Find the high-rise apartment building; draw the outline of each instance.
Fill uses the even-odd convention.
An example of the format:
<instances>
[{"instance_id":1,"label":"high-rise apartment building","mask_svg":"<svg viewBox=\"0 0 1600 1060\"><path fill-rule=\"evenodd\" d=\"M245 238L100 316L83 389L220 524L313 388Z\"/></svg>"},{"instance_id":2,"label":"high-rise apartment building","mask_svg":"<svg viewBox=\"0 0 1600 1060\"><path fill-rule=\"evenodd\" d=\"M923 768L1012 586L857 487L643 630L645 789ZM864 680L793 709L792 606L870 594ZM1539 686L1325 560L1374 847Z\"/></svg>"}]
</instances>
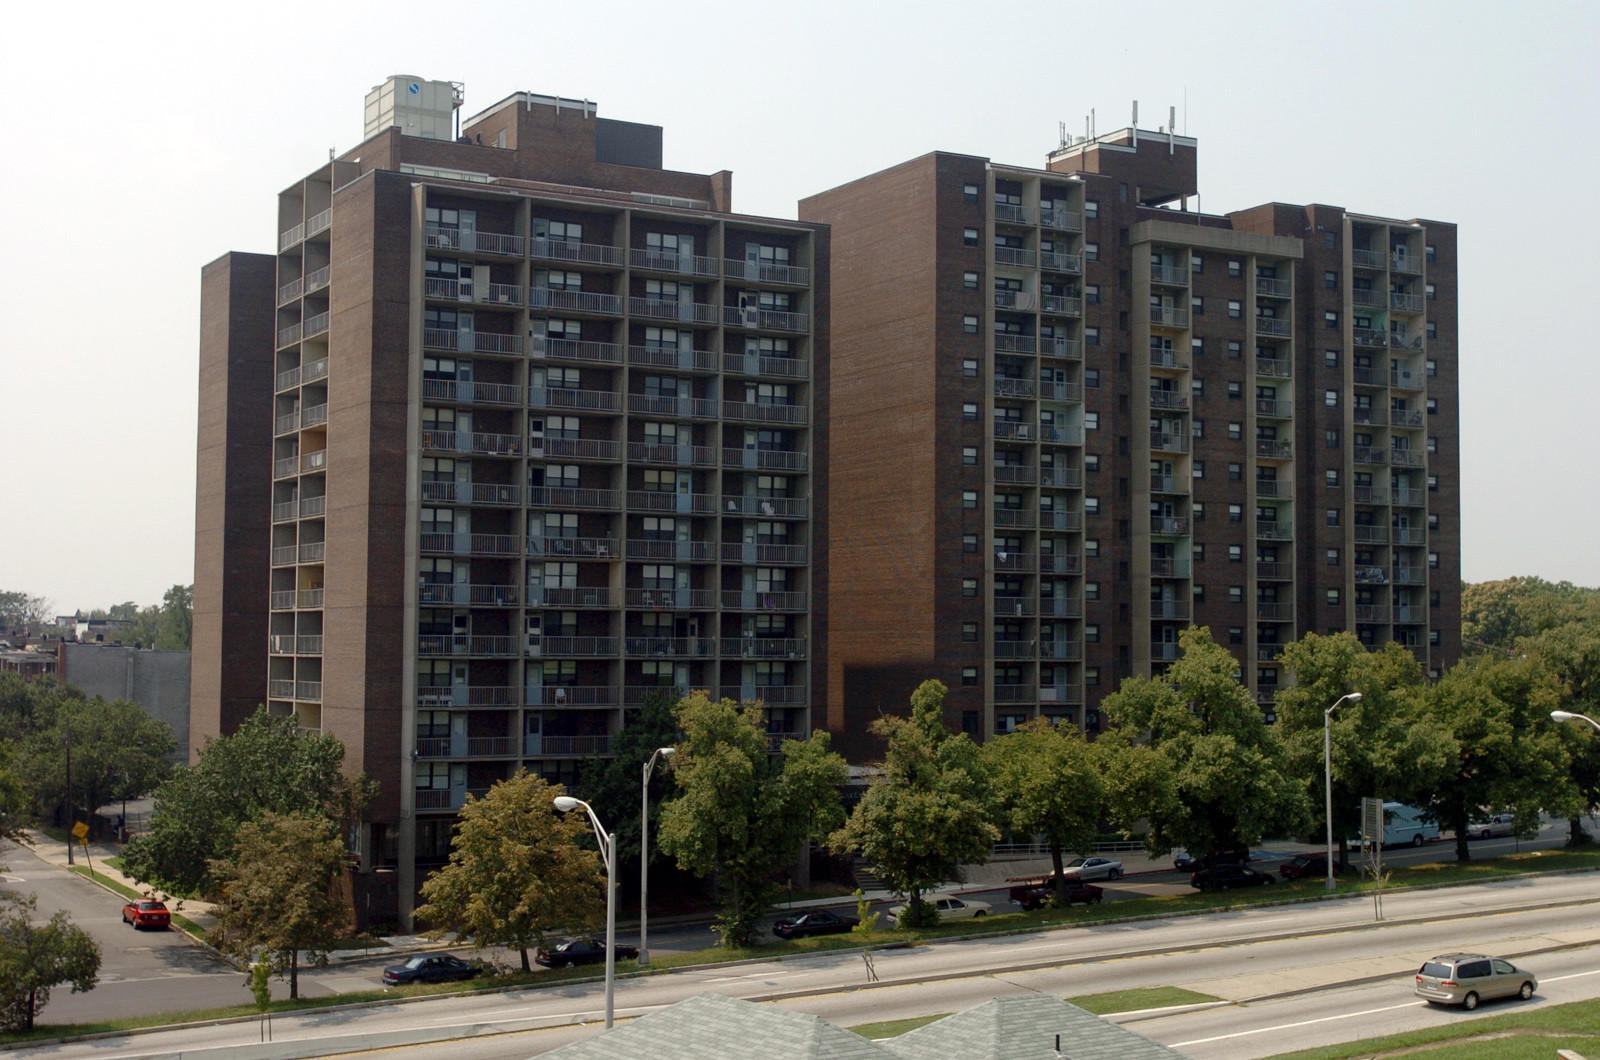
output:
<instances>
[{"instance_id":1,"label":"high-rise apartment building","mask_svg":"<svg viewBox=\"0 0 1600 1060\"><path fill-rule=\"evenodd\" d=\"M1061 145L1041 170L1000 165L979 157L936 152L803 200L800 217L831 226L830 519L828 717L848 753L865 753L864 727L879 706L902 703L918 679L938 675L950 685L948 720L981 737L1039 715L1095 730L1099 703L1126 675L1153 674L1177 656L1179 630L1202 624L1238 658L1242 676L1270 716L1281 646L1308 633L1353 630L1364 644L1403 643L1434 673L1459 655L1459 502L1455 226L1366 216L1335 207L1273 204L1216 217L1187 209L1197 192L1195 140L1130 128Z\"/></svg>"},{"instance_id":2,"label":"high-rise apartment building","mask_svg":"<svg viewBox=\"0 0 1600 1060\"><path fill-rule=\"evenodd\" d=\"M361 908L408 917L417 884L446 857L455 809L519 767L570 782L580 762L605 753L628 712L659 692L690 688L766 703L773 737L808 732L822 642L819 485L827 356L827 232L815 225L731 213L731 177L663 170L660 128L599 118L592 102L516 93L451 129L460 86L395 77L367 100L367 140L290 185L278 198L276 256L229 254L206 268L203 300L193 739L231 731L257 703L345 741L349 762L381 785L361 838Z\"/></svg>"}]
</instances>

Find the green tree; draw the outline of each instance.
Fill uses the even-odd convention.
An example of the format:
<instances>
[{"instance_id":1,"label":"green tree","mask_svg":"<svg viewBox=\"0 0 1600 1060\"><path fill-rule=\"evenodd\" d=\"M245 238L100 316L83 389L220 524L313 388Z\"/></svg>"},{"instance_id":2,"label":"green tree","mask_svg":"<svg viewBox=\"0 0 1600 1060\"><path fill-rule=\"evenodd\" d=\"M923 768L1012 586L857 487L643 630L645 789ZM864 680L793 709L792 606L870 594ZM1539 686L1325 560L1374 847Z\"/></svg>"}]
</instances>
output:
<instances>
[{"instance_id":1,"label":"green tree","mask_svg":"<svg viewBox=\"0 0 1600 1060\"><path fill-rule=\"evenodd\" d=\"M1347 839L1360 831L1360 799L1374 796L1415 805L1427 799L1456 756L1453 736L1428 714L1426 687L1420 665L1409 650L1393 642L1372 653L1350 632L1331 635L1309 634L1283 650L1279 663L1295 675L1295 684L1280 689L1276 697L1277 730L1287 749L1289 774L1298 778L1320 837L1324 832L1324 712L1348 692L1360 691L1362 699L1343 702L1331 717L1333 830L1339 845L1341 864L1348 861Z\"/></svg>"},{"instance_id":2,"label":"green tree","mask_svg":"<svg viewBox=\"0 0 1600 1060\"><path fill-rule=\"evenodd\" d=\"M1568 582L1552 583L1534 576L1523 576L1462 586L1462 635L1467 655L1481 649L1515 654L1519 641L1586 615L1594 616L1600 603L1600 595L1594 590L1580 587Z\"/></svg>"},{"instance_id":3,"label":"green tree","mask_svg":"<svg viewBox=\"0 0 1600 1060\"><path fill-rule=\"evenodd\" d=\"M43 923L35 922L36 897L0 891L0 1029L15 1031L33 1030L36 1016L46 1005L53 987L70 982L72 992L85 992L95 987L101 962L101 948L87 932L73 924L65 911L58 911Z\"/></svg>"},{"instance_id":4,"label":"green tree","mask_svg":"<svg viewBox=\"0 0 1600 1060\"><path fill-rule=\"evenodd\" d=\"M87 699L70 689L46 702L36 718L37 729L21 740L22 777L36 801L43 807L65 806L68 796L67 758L70 753L71 807L67 807L69 817L78 812L88 822L97 808L122 797L139 797L152 791L172 772L168 757L178 746L169 725L148 715L140 705L126 700Z\"/></svg>"},{"instance_id":5,"label":"green tree","mask_svg":"<svg viewBox=\"0 0 1600 1060\"><path fill-rule=\"evenodd\" d=\"M289 979L291 999L298 998L298 971L302 952L314 966L325 966L332 941L351 926L350 902L338 889L349 858L335 822L328 818L281 815L269 812L239 827L231 856L212 861L211 873L222 882L222 900L215 906L218 923L211 940L222 950L250 962L264 955L274 972Z\"/></svg>"},{"instance_id":6,"label":"green tree","mask_svg":"<svg viewBox=\"0 0 1600 1060\"><path fill-rule=\"evenodd\" d=\"M1560 683L1562 703L1557 709L1600 718L1600 622L1584 618L1547 630L1524 642L1529 653L1540 660ZM1563 798L1545 798L1546 809L1566 815L1569 822L1569 845L1581 845L1589 841L1583 830L1582 816L1600 808L1600 741L1591 727L1581 724L1565 724L1557 727L1569 760L1567 795Z\"/></svg>"},{"instance_id":7,"label":"green tree","mask_svg":"<svg viewBox=\"0 0 1600 1060\"><path fill-rule=\"evenodd\" d=\"M1092 745L1074 728L1056 725L1044 718L1036 718L1010 734L997 737L983 746L983 755L1002 818L1014 836L1043 836L1050 847L1058 904L1066 905L1063 851L1088 852L1097 836L1100 821L1107 809L1099 762Z\"/></svg>"},{"instance_id":8,"label":"green tree","mask_svg":"<svg viewBox=\"0 0 1600 1060\"><path fill-rule=\"evenodd\" d=\"M586 813L557 814L552 802L564 789L520 770L512 779L496 783L480 800L469 795L459 814L448 863L422 884L424 903L415 913L439 932L449 930L471 935L474 947L507 946L519 950L523 971L531 970L529 950L544 947L551 929L574 929L595 923L604 907L601 860L595 852L578 845L591 831Z\"/></svg>"},{"instance_id":9,"label":"green tree","mask_svg":"<svg viewBox=\"0 0 1600 1060\"><path fill-rule=\"evenodd\" d=\"M15 758L10 741L0 739L0 841L26 842L23 830L28 814L27 810L28 802L26 789L15 767Z\"/></svg>"},{"instance_id":10,"label":"green tree","mask_svg":"<svg viewBox=\"0 0 1600 1060\"><path fill-rule=\"evenodd\" d=\"M1252 695L1237 681L1238 664L1226 650L1212 641L1208 628L1196 627L1179 634L1180 656L1159 678L1129 678L1101 704L1112 726L1102 737L1116 765L1106 773L1121 820L1141 815L1148 821L1147 846L1152 854L1164 854L1177 844L1212 858L1217 850L1258 843L1264 834L1297 831L1307 818L1304 790L1288 771L1284 750L1273 727L1266 725Z\"/></svg>"},{"instance_id":11,"label":"green tree","mask_svg":"<svg viewBox=\"0 0 1600 1060\"><path fill-rule=\"evenodd\" d=\"M716 928L724 945L743 946L755 940L757 920L770 909L780 887L774 876L801 855L806 841L822 839L844 819L839 794L847 776L843 758L830 750L828 733L815 730L807 740L783 740L780 755L772 753L765 727L765 712L759 704L739 704L729 699L714 701L698 690L680 701L674 714L682 734L672 770L679 796L665 804L660 814L660 847L686 871L714 877L719 906Z\"/></svg>"},{"instance_id":12,"label":"green tree","mask_svg":"<svg viewBox=\"0 0 1600 1060\"><path fill-rule=\"evenodd\" d=\"M125 872L178 893L208 893L216 886L210 863L231 856L234 834L240 825L268 813L325 816L347 826L357 820L376 787L365 775L347 776L341 771L345 748L333 735L302 733L293 717L259 711L248 718L233 735L207 741L193 766L180 766L156 791L151 829L124 847Z\"/></svg>"},{"instance_id":13,"label":"green tree","mask_svg":"<svg viewBox=\"0 0 1600 1060\"><path fill-rule=\"evenodd\" d=\"M51 617L49 600L19 591L0 591L0 631L15 629L36 629Z\"/></svg>"},{"instance_id":14,"label":"green tree","mask_svg":"<svg viewBox=\"0 0 1600 1060\"><path fill-rule=\"evenodd\" d=\"M591 804L602 821L616 832L620 880L631 881L638 877L639 866L642 766L658 748L676 745L680 739L671 698L663 693L650 696L640 709L627 711L622 729L612 738L612 757L590 759L582 763L573 791ZM670 763L658 762L652 774L649 806L653 829L672 789ZM661 852L654 843L651 850L653 865Z\"/></svg>"},{"instance_id":15,"label":"green tree","mask_svg":"<svg viewBox=\"0 0 1600 1060\"><path fill-rule=\"evenodd\" d=\"M958 878L962 864L983 864L999 835L989 782L979 749L965 734L950 734L943 725L943 700L948 688L938 680L927 680L912 693L910 717L884 715L872 723L871 731L887 741L880 774L874 777L846 824L831 837L830 844L838 852L858 852L889 887L908 898L909 908L901 923L918 927L936 918L921 895L943 882Z\"/></svg>"},{"instance_id":16,"label":"green tree","mask_svg":"<svg viewBox=\"0 0 1600 1060\"><path fill-rule=\"evenodd\" d=\"M1515 807L1524 822L1531 822L1537 809L1551 793L1571 792L1563 737L1547 715L1561 703L1560 682L1538 658L1508 658L1486 655L1461 661L1429 690L1429 713L1448 729L1456 742L1457 754L1425 806L1442 827L1455 831L1457 859L1464 862L1470 860L1468 823L1483 810L1504 806Z\"/></svg>"}]
</instances>

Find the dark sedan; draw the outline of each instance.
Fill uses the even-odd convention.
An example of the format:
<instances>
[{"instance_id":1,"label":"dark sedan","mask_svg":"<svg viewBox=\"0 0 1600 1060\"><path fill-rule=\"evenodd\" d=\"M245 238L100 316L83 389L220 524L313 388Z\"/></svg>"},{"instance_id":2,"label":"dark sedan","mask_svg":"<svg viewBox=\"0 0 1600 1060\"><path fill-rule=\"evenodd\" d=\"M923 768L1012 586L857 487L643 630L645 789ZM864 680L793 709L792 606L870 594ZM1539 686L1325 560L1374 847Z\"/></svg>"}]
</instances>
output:
<instances>
[{"instance_id":1,"label":"dark sedan","mask_svg":"<svg viewBox=\"0 0 1600 1060\"><path fill-rule=\"evenodd\" d=\"M410 983L431 983L447 981L470 980L480 973L480 967L450 954L425 954L412 957L402 964L385 968L382 974L382 981L389 985L400 985Z\"/></svg>"},{"instance_id":2,"label":"dark sedan","mask_svg":"<svg viewBox=\"0 0 1600 1060\"><path fill-rule=\"evenodd\" d=\"M797 916L782 916L777 919L772 928L774 935L784 939L796 939L810 936L847 933L858 924L857 918L837 915L827 910L818 909L805 912Z\"/></svg>"},{"instance_id":3,"label":"dark sedan","mask_svg":"<svg viewBox=\"0 0 1600 1060\"><path fill-rule=\"evenodd\" d=\"M605 945L594 937L582 937L565 941L551 950L539 950L534 959L539 965L552 968L601 963L605 961ZM615 948L615 958L619 960L634 959L638 957L638 949L630 945L618 944Z\"/></svg>"},{"instance_id":4,"label":"dark sedan","mask_svg":"<svg viewBox=\"0 0 1600 1060\"><path fill-rule=\"evenodd\" d=\"M1191 886L1201 890L1217 890L1266 885L1274 883L1274 877L1269 873L1261 872L1242 865L1228 865L1195 872L1191 877Z\"/></svg>"}]
</instances>

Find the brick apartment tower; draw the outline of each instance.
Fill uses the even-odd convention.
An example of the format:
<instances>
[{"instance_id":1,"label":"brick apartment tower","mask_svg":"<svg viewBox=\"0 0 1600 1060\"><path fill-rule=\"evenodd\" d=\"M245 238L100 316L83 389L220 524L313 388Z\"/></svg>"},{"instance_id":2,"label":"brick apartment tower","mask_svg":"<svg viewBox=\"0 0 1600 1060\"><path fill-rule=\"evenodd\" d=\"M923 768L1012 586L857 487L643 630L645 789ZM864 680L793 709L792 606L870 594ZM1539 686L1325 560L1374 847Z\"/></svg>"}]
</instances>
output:
<instances>
[{"instance_id":1,"label":"brick apartment tower","mask_svg":"<svg viewBox=\"0 0 1600 1060\"><path fill-rule=\"evenodd\" d=\"M1179 630L1203 624L1237 656L1243 676L1270 717L1281 646L1309 632L1354 631L1365 644L1404 643L1434 675L1459 657L1459 490L1455 226L1364 216L1335 207L1271 204L1218 217L1187 210L1197 190L1195 140L1129 128L1062 146L1041 170L1003 166L979 157L935 152L802 201L800 218L831 225L833 365L830 400L830 577L834 585L827 670L828 723L853 758L873 753L861 734L879 709L902 710L915 683L933 675L949 684L948 720L981 738L1041 714L1094 731L1102 724L1097 705L1126 675L1155 673L1176 657Z\"/></svg>"},{"instance_id":2,"label":"brick apartment tower","mask_svg":"<svg viewBox=\"0 0 1600 1060\"><path fill-rule=\"evenodd\" d=\"M200 486L193 741L231 729L256 702L344 740L349 764L381 784L362 838L359 908L409 922L417 885L446 858L455 809L519 767L571 784L582 761L606 754L628 711L656 692L697 688L767 703L773 737L808 732L824 643L821 464L825 459L827 241L824 228L731 213L731 177L663 170L660 127L598 118L593 103L516 93L452 129L460 86L396 76L368 96L366 140L279 194L275 268L258 268L260 256L226 255L204 273ZM205 467L235 417L245 424L226 466ZM234 283L231 301L215 294L225 273ZM220 371L231 353L247 370Z\"/></svg>"}]
</instances>

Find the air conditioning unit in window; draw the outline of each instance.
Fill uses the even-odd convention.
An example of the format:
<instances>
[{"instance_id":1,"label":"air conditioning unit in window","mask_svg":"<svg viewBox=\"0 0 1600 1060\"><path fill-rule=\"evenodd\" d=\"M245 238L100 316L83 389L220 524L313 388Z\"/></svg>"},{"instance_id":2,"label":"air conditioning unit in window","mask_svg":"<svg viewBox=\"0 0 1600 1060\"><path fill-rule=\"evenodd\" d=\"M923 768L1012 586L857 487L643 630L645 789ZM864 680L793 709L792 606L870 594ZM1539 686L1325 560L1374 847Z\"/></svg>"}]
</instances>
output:
<instances>
[{"instance_id":1,"label":"air conditioning unit in window","mask_svg":"<svg viewBox=\"0 0 1600 1060\"><path fill-rule=\"evenodd\" d=\"M1029 440L1031 436L1031 427L1027 425L1021 425L1017 427L1016 437L1020 440Z\"/></svg>"}]
</instances>

